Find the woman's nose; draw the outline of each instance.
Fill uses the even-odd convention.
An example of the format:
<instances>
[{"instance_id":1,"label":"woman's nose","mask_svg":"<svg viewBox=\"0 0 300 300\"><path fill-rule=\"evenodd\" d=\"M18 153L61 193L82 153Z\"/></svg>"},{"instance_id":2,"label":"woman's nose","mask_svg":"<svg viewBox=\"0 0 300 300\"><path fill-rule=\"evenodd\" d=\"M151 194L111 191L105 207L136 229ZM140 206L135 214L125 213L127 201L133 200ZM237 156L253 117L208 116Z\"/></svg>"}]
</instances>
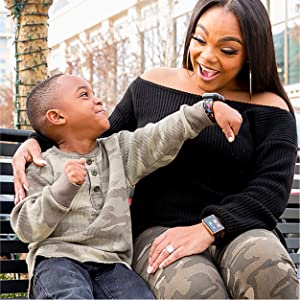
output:
<instances>
[{"instance_id":1,"label":"woman's nose","mask_svg":"<svg viewBox=\"0 0 300 300\"><path fill-rule=\"evenodd\" d=\"M201 56L205 61L210 62L214 62L216 61L216 57L215 50L212 49L212 47L206 47L202 50L201 55Z\"/></svg>"}]
</instances>

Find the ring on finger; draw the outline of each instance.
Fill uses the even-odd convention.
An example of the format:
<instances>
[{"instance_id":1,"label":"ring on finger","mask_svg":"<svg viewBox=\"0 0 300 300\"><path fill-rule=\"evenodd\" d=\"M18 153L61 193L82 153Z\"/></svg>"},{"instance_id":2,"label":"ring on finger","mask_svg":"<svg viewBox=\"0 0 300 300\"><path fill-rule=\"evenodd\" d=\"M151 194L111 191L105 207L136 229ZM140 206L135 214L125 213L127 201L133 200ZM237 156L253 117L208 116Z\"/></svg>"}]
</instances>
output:
<instances>
[{"instance_id":1,"label":"ring on finger","mask_svg":"<svg viewBox=\"0 0 300 300\"><path fill-rule=\"evenodd\" d=\"M167 246L166 245L165 250L170 254L172 254L174 251L175 250L173 246L171 244Z\"/></svg>"}]
</instances>

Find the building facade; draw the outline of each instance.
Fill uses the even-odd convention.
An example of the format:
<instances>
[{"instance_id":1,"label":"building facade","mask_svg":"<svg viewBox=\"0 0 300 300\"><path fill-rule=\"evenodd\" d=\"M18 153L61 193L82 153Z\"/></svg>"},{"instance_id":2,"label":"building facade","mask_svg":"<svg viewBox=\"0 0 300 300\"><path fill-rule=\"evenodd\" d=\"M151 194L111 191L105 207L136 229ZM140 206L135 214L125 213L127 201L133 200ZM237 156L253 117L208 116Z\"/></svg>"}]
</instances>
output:
<instances>
[{"instance_id":1,"label":"building facade","mask_svg":"<svg viewBox=\"0 0 300 300\"><path fill-rule=\"evenodd\" d=\"M50 72L69 72L83 76L90 81L98 95L102 97L111 110L119 100L132 79L145 70L157 66L180 66L183 47L183 41L191 11L197 0L110 0L110 5L105 5L102 1L92 0L62 0L54 2L50 17L49 38L49 45L52 49L49 62ZM300 6L300 0L262 0L270 15L273 31L279 75L295 107L300 110ZM80 16L80 21L76 22L77 12Z\"/></svg>"}]
</instances>

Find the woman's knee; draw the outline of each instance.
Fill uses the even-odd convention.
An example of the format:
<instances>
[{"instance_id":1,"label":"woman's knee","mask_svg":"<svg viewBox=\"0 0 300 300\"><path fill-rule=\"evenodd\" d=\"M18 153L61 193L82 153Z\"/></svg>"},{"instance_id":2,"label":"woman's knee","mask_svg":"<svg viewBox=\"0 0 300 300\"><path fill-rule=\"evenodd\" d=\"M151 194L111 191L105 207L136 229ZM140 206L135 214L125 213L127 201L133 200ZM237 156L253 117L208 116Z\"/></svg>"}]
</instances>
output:
<instances>
[{"instance_id":1,"label":"woman's knee","mask_svg":"<svg viewBox=\"0 0 300 300\"><path fill-rule=\"evenodd\" d=\"M185 257L175 262L164 269L159 269L153 274L147 274L148 256L151 244L154 239L161 230L158 228L154 228L141 235L135 242L133 266L136 272L140 274L148 283L155 295L159 299L228 299L228 294L221 276L209 257L204 254L196 255Z\"/></svg>"},{"instance_id":2,"label":"woman's knee","mask_svg":"<svg viewBox=\"0 0 300 300\"><path fill-rule=\"evenodd\" d=\"M299 286L294 265L285 249L277 237L270 231L262 229L256 229L244 233L229 244L222 257L220 266L224 281L229 283L228 289L234 298L279 298L284 299L288 298L293 299L297 296Z\"/></svg>"}]
</instances>

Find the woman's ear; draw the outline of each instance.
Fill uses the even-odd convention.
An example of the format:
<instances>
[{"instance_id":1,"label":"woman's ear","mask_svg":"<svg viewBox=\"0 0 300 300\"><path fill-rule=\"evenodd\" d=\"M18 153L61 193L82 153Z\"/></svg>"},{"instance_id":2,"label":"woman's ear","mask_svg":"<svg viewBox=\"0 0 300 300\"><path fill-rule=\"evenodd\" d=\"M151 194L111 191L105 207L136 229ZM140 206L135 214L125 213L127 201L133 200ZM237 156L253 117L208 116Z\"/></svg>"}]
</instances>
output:
<instances>
[{"instance_id":1,"label":"woman's ear","mask_svg":"<svg viewBox=\"0 0 300 300\"><path fill-rule=\"evenodd\" d=\"M63 113L58 109L51 109L47 111L46 116L47 120L54 125L64 125L66 123L66 119Z\"/></svg>"}]
</instances>

